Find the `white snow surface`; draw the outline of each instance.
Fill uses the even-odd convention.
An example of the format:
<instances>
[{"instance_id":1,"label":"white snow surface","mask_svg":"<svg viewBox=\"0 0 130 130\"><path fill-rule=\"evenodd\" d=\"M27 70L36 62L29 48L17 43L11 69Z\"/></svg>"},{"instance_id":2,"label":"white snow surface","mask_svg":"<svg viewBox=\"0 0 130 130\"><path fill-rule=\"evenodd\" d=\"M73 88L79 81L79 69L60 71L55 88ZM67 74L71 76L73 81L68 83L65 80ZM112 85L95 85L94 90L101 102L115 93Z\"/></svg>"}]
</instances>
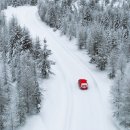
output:
<instances>
[{"instance_id":1,"label":"white snow surface","mask_svg":"<svg viewBox=\"0 0 130 130\"><path fill-rule=\"evenodd\" d=\"M48 45L48 48L52 50L53 54L50 58L55 61L56 65L51 69L55 74L50 77L50 79L41 81L40 87L41 86L44 97L40 114L29 118L26 123L24 127L20 128L20 130L116 130L115 126L112 119L112 115L110 103L110 88L113 82L108 79L106 72L102 72L98 70L95 66L89 63L90 59L86 51L78 51L76 44L76 40L69 41L65 36L61 36L59 31L54 32L53 30L40 20L37 11L37 7L25 6L21 7L16 8L10 7L4 11L8 21L13 15L17 17L19 24L28 28L33 38L39 36L42 42L45 37ZM88 80L89 90L80 90L77 82L79 78L85 78Z\"/></svg>"}]
</instances>

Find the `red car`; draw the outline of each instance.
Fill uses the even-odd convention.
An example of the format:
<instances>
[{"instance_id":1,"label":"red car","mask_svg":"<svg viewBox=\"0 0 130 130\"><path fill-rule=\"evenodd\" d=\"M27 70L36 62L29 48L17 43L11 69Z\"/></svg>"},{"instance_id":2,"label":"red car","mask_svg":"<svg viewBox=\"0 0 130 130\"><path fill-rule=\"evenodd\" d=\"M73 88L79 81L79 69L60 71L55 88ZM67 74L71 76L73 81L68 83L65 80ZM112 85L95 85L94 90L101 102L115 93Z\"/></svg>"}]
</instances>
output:
<instances>
[{"instance_id":1,"label":"red car","mask_svg":"<svg viewBox=\"0 0 130 130\"><path fill-rule=\"evenodd\" d=\"M80 89L85 90L89 89L88 88L88 84L86 79L79 79L78 82Z\"/></svg>"}]
</instances>

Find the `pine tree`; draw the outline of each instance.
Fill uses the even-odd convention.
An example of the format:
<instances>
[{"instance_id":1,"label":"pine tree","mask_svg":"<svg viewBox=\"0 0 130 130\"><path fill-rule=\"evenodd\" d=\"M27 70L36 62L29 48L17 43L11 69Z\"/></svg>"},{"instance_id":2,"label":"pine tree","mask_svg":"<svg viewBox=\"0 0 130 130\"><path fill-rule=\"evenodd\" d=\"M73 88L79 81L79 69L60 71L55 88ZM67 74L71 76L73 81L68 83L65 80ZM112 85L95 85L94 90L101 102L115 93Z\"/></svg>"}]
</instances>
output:
<instances>
[{"instance_id":1,"label":"pine tree","mask_svg":"<svg viewBox=\"0 0 130 130\"><path fill-rule=\"evenodd\" d=\"M109 4L110 2L110 0L105 0L105 6Z\"/></svg>"},{"instance_id":2,"label":"pine tree","mask_svg":"<svg viewBox=\"0 0 130 130\"><path fill-rule=\"evenodd\" d=\"M43 51L41 49L39 37L37 37L35 41L35 44L33 46L33 56L35 60L39 60L41 55L41 51Z\"/></svg>"},{"instance_id":3,"label":"pine tree","mask_svg":"<svg viewBox=\"0 0 130 130\"><path fill-rule=\"evenodd\" d=\"M119 70L123 76L123 74L124 74L127 62L127 59L123 52L119 55L119 57L117 63L117 70Z\"/></svg>"},{"instance_id":4,"label":"pine tree","mask_svg":"<svg viewBox=\"0 0 130 130\"><path fill-rule=\"evenodd\" d=\"M10 87L6 84L5 86L4 83L3 84L1 79L0 88L0 129L2 130L10 128L7 126L9 126L8 122L9 124L9 118L8 120L9 114L9 91L7 91L8 89L6 88Z\"/></svg>"},{"instance_id":5,"label":"pine tree","mask_svg":"<svg viewBox=\"0 0 130 130\"><path fill-rule=\"evenodd\" d=\"M51 69L51 65L54 64L51 60L48 59L51 54L53 54L50 52L52 51L47 49L47 45L45 44L44 43L44 47L41 54L41 59L40 57L41 60L39 66L41 73L42 78L48 78L51 73L52 75Z\"/></svg>"},{"instance_id":6,"label":"pine tree","mask_svg":"<svg viewBox=\"0 0 130 130\"><path fill-rule=\"evenodd\" d=\"M37 4L37 0L31 0L30 4L34 6Z\"/></svg>"},{"instance_id":7,"label":"pine tree","mask_svg":"<svg viewBox=\"0 0 130 130\"><path fill-rule=\"evenodd\" d=\"M117 63L118 59L118 53L116 49L113 49L111 52L111 53L108 59L108 66L110 74L109 72L109 78L114 78L116 74Z\"/></svg>"},{"instance_id":8,"label":"pine tree","mask_svg":"<svg viewBox=\"0 0 130 130\"><path fill-rule=\"evenodd\" d=\"M56 9L55 11L54 5L55 3L51 1L50 3L49 1L48 8L49 8L46 13L45 18L45 22L51 27L55 27L56 25Z\"/></svg>"},{"instance_id":9,"label":"pine tree","mask_svg":"<svg viewBox=\"0 0 130 130\"><path fill-rule=\"evenodd\" d=\"M15 7L19 6L20 4L19 0L12 0L12 6Z\"/></svg>"},{"instance_id":10,"label":"pine tree","mask_svg":"<svg viewBox=\"0 0 130 130\"><path fill-rule=\"evenodd\" d=\"M9 33L10 37L9 42L9 60L11 68L12 81L14 82L16 79L16 74L17 60L17 54L19 53L20 49L19 49L21 46L21 40L23 36L22 32L22 28L18 25L17 26L17 22L15 18L12 18L11 22L10 23Z\"/></svg>"},{"instance_id":11,"label":"pine tree","mask_svg":"<svg viewBox=\"0 0 130 130\"><path fill-rule=\"evenodd\" d=\"M81 5L79 12L80 10L79 14L80 18L80 22L82 26L88 26L92 21L92 14L90 6L85 2L83 1L82 0Z\"/></svg>"},{"instance_id":12,"label":"pine tree","mask_svg":"<svg viewBox=\"0 0 130 130\"><path fill-rule=\"evenodd\" d=\"M114 91L113 89L113 96L114 96L113 98L115 102L113 102L114 104L114 111L116 119L118 122L118 124L127 129L129 128L130 124L130 102L129 104L130 98L130 86L129 88L130 80L129 75L130 71L129 73L130 69L130 65L128 64L125 70L125 72L123 76L120 72L120 79L119 77L119 73L117 78L119 83L118 85L116 82L115 86L116 90Z\"/></svg>"},{"instance_id":13,"label":"pine tree","mask_svg":"<svg viewBox=\"0 0 130 130\"><path fill-rule=\"evenodd\" d=\"M2 28L2 30L0 30L0 36L1 34L0 39L0 45L1 55L3 63L3 70L2 68L3 72L4 85L8 84L7 83L7 77L8 79L7 74L7 67L6 63L7 65L7 60L8 46L8 38L9 40L8 35L8 30L6 25L5 24Z\"/></svg>"},{"instance_id":14,"label":"pine tree","mask_svg":"<svg viewBox=\"0 0 130 130\"><path fill-rule=\"evenodd\" d=\"M65 17L63 21L62 20L61 29L61 33L64 35L68 34L67 33L67 26L68 28L67 23Z\"/></svg>"},{"instance_id":15,"label":"pine tree","mask_svg":"<svg viewBox=\"0 0 130 130\"><path fill-rule=\"evenodd\" d=\"M86 28L82 27L81 26L78 36L78 48L81 49L86 48L87 35Z\"/></svg>"},{"instance_id":16,"label":"pine tree","mask_svg":"<svg viewBox=\"0 0 130 130\"><path fill-rule=\"evenodd\" d=\"M105 70L107 65L108 55L109 54L108 51L108 43L107 43L105 35L102 33L99 46L98 47L98 54L97 54L95 59L97 66L100 70Z\"/></svg>"},{"instance_id":17,"label":"pine tree","mask_svg":"<svg viewBox=\"0 0 130 130\"><path fill-rule=\"evenodd\" d=\"M22 69L20 78L19 95L23 96L22 97L22 99L21 98L18 100L22 100L22 101L23 103L19 106L22 107L24 107L24 111L23 108L21 108L21 114L22 112L24 116L29 115L35 114L38 113L39 109L40 101L41 103L41 97L40 99L41 94L39 89L39 85L37 79L36 66L34 61L33 63L33 59L32 57L29 53L25 53L27 54L22 55L21 64L21 69ZM21 101L20 102L21 104Z\"/></svg>"},{"instance_id":18,"label":"pine tree","mask_svg":"<svg viewBox=\"0 0 130 130\"><path fill-rule=\"evenodd\" d=\"M22 51L29 50L31 51L32 49L32 39L31 38L28 30L24 28L22 34L21 43Z\"/></svg>"},{"instance_id":19,"label":"pine tree","mask_svg":"<svg viewBox=\"0 0 130 130\"><path fill-rule=\"evenodd\" d=\"M4 14L0 12L0 27L1 31L3 26L4 27L6 23L5 15Z\"/></svg>"},{"instance_id":20,"label":"pine tree","mask_svg":"<svg viewBox=\"0 0 130 130\"><path fill-rule=\"evenodd\" d=\"M45 23L46 19L46 15L47 11L48 7L47 9L48 3L46 1L44 2L40 0L38 2L38 11L39 15L43 22L44 21Z\"/></svg>"},{"instance_id":21,"label":"pine tree","mask_svg":"<svg viewBox=\"0 0 130 130\"><path fill-rule=\"evenodd\" d=\"M90 62L92 63L96 63L96 60L99 54L99 48L101 51L100 47L101 49L101 42L102 44L104 37L103 39L103 34L102 29L100 25L101 24L96 23L92 26L91 27L88 31L87 34L88 34L87 43L88 53L90 54L91 58Z\"/></svg>"},{"instance_id":22,"label":"pine tree","mask_svg":"<svg viewBox=\"0 0 130 130\"><path fill-rule=\"evenodd\" d=\"M130 83L130 79L129 75L130 71L130 64L128 64L125 70L124 80L122 96L123 100L121 111L120 114L121 112L119 119L120 117L120 122L119 120L120 125L122 125L125 129L126 127L126 129L130 127L130 101L129 103L130 99L130 86L129 88Z\"/></svg>"},{"instance_id":23,"label":"pine tree","mask_svg":"<svg viewBox=\"0 0 130 130\"><path fill-rule=\"evenodd\" d=\"M121 14L115 14L113 23L113 27L115 30L115 31L120 28L121 24L120 17L119 15Z\"/></svg>"},{"instance_id":24,"label":"pine tree","mask_svg":"<svg viewBox=\"0 0 130 130\"><path fill-rule=\"evenodd\" d=\"M117 74L114 84L112 87L111 91L112 97L113 111L113 115L115 119L119 121L121 117L121 112L123 100L122 94L123 90L123 87L121 86L124 86L123 83L124 85L123 76L119 70L117 73Z\"/></svg>"},{"instance_id":25,"label":"pine tree","mask_svg":"<svg viewBox=\"0 0 130 130\"><path fill-rule=\"evenodd\" d=\"M4 1L0 1L0 10L7 9L7 3L8 5L7 0L2 0Z\"/></svg>"},{"instance_id":26,"label":"pine tree","mask_svg":"<svg viewBox=\"0 0 130 130\"><path fill-rule=\"evenodd\" d=\"M17 44L19 41L19 44L22 37L22 28L18 25L17 20L15 17L13 17L10 22L9 25L9 38L10 36L9 41L9 50L10 52L9 53L10 61L14 55L15 57L16 49L17 51L17 46L20 46Z\"/></svg>"}]
</instances>

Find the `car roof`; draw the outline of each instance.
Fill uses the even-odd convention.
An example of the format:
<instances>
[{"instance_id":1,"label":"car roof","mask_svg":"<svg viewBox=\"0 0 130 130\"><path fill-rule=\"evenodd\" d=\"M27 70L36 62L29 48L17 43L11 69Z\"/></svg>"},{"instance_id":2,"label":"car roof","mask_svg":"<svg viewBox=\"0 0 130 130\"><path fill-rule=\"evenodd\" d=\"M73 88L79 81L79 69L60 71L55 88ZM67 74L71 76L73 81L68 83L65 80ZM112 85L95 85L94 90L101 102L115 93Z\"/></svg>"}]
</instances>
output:
<instances>
[{"instance_id":1,"label":"car roof","mask_svg":"<svg viewBox=\"0 0 130 130\"><path fill-rule=\"evenodd\" d=\"M88 80L84 79L79 79L79 81L81 81L84 82L82 81L86 82Z\"/></svg>"}]
</instances>

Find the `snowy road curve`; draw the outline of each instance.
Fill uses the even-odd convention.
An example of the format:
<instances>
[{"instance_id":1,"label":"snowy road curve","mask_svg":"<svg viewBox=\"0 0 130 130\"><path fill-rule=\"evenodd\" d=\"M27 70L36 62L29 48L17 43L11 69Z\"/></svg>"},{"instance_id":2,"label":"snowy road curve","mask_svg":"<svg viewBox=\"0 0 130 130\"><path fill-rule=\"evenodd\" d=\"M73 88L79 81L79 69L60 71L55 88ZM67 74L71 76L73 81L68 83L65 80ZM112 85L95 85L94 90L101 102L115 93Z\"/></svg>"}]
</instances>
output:
<instances>
[{"instance_id":1,"label":"snowy road curve","mask_svg":"<svg viewBox=\"0 0 130 130\"><path fill-rule=\"evenodd\" d=\"M69 42L65 36L60 36L59 31L55 32L45 24L41 21L37 13L37 7L21 7L15 8L9 7L5 12L8 20L12 17L12 15L16 16L20 24L21 25L27 27L33 37L39 36L41 41L46 38L48 46L54 54L50 57L57 63L53 67L53 71L56 75L51 77L49 80L43 82L43 86L41 83L41 87L45 87L46 91L44 93L45 97L43 105L41 112L38 116L33 118L28 121L26 125L22 130L80 130L116 130L107 111L105 106L106 102L103 98L103 94L101 92L101 85L103 86L105 83L102 81L98 82L95 75L91 72L91 68L87 66L86 62L87 60L87 55L86 57L78 51L75 44L75 41ZM88 79L89 87L88 91L81 91L78 87L77 82L79 78L84 78ZM104 88L104 93L106 91Z\"/></svg>"}]
</instances>

